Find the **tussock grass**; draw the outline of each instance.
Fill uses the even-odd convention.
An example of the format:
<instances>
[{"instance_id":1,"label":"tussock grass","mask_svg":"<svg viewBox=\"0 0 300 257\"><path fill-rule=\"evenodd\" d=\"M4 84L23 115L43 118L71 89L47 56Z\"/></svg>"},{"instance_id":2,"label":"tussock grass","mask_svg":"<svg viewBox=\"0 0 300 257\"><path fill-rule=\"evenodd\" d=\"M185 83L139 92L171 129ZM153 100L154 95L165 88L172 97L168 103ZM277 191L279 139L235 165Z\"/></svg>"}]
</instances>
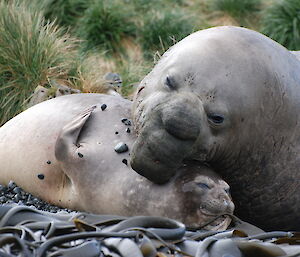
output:
<instances>
[{"instance_id":1,"label":"tussock grass","mask_svg":"<svg viewBox=\"0 0 300 257\"><path fill-rule=\"evenodd\" d=\"M290 50L300 50L300 0L282 0L276 2L264 11L263 16L261 32L278 42L286 47Z\"/></svg>"},{"instance_id":2,"label":"tussock grass","mask_svg":"<svg viewBox=\"0 0 300 257\"><path fill-rule=\"evenodd\" d=\"M41 14L33 8L27 6L26 2L12 1L7 4L3 1L0 1L0 109L0 124L2 124L21 111L24 106L27 102L30 95L38 85L43 86L49 85L50 81L55 79L68 80L68 73L72 68L74 64L73 59L75 48L75 40L64 34L57 26L52 23L47 23Z\"/></svg>"},{"instance_id":3,"label":"tussock grass","mask_svg":"<svg viewBox=\"0 0 300 257\"><path fill-rule=\"evenodd\" d=\"M117 70L117 71L121 76L123 81L123 85L121 90L121 94L126 97L130 99L132 99L132 95L135 91L137 87L140 82L153 67L153 63L149 61L141 60L137 60L133 61L132 59L128 58L123 58L118 61Z\"/></svg>"},{"instance_id":4,"label":"tussock grass","mask_svg":"<svg viewBox=\"0 0 300 257\"><path fill-rule=\"evenodd\" d=\"M98 53L92 53L94 54L89 54L80 61L80 65L78 67L78 78L77 82L79 87L81 88L83 92L88 93L106 93L109 89L105 82L104 78L103 78L106 73L111 72L115 72L116 68L115 64L112 60L107 58L104 54Z\"/></svg>"},{"instance_id":5,"label":"tussock grass","mask_svg":"<svg viewBox=\"0 0 300 257\"><path fill-rule=\"evenodd\" d=\"M210 4L210 8L215 11L221 11L226 13L237 19L242 19L246 16L254 12L259 11L261 3L261 1L259 0L211 0Z\"/></svg>"},{"instance_id":6,"label":"tussock grass","mask_svg":"<svg viewBox=\"0 0 300 257\"><path fill-rule=\"evenodd\" d=\"M152 60L161 56L170 46L196 30L214 25L241 25L253 28L257 30L260 17L257 11L261 8L266 8L262 24L262 32L286 46L291 50L300 50L300 16L299 0L186 0L33 0L0 0L0 125L12 117L23 109L31 94L37 86L43 86L49 89L56 83L78 88L85 92L107 92L107 86L103 77L107 72L119 73L123 80L122 94L130 96L138 83L150 70L154 64ZM67 35L65 27L69 27L68 31L80 39L76 40Z\"/></svg>"},{"instance_id":7,"label":"tussock grass","mask_svg":"<svg viewBox=\"0 0 300 257\"><path fill-rule=\"evenodd\" d=\"M51 21L56 20L58 24L62 25L63 26L74 26L77 22L78 18L82 17L84 14L84 12L89 6L94 1L90 0L42 0L41 2L42 8L44 12L45 18L51 20Z\"/></svg>"},{"instance_id":8,"label":"tussock grass","mask_svg":"<svg viewBox=\"0 0 300 257\"><path fill-rule=\"evenodd\" d=\"M134 8L136 11L137 12L143 12L151 10L156 10L160 8L173 7L184 4L185 1L186 3L186 0L144 0L128 0L128 3L134 6Z\"/></svg>"},{"instance_id":9,"label":"tussock grass","mask_svg":"<svg viewBox=\"0 0 300 257\"><path fill-rule=\"evenodd\" d=\"M140 39L142 47L145 53L145 57L148 58L154 57L153 56L156 51L160 55L164 52L171 46L175 43L188 35L193 32L194 28L190 20L190 17L177 8L172 11L168 10L156 11L152 11L148 13L145 17L143 26L140 31Z\"/></svg>"},{"instance_id":10,"label":"tussock grass","mask_svg":"<svg viewBox=\"0 0 300 257\"><path fill-rule=\"evenodd\" d=\"M137 13L138 12L143 12L153 8L154 5L156 7L161 4L162 1L160 0L154 0L150 1L148 0L130 0L130 4L132 4Z\"/></svg>"},{"instance_id":11,"label":"tussock grass","mask_svg":"<svg viewBox=\"0 0 300 257\"><path fill-rule=\"evenodd\" d=\"M133 35L135 34L135 25L131 22L132 14L130 6L126 6L122 0L94 0L94 1L85 12L84 16L79 20L77 32L79 37L85 40L85 45L84 50L98 48L103 49L111 53L119 51L119 45L122 37Z\"/></svg>"}]
</instances>

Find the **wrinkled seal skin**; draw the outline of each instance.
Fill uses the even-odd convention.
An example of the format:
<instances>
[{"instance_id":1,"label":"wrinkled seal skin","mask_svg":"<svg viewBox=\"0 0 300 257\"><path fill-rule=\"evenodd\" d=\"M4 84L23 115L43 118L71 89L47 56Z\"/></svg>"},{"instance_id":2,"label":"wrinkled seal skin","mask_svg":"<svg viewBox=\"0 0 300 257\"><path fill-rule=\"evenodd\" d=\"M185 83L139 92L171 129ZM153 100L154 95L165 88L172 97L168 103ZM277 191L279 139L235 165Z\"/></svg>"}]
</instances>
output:
<instances>
[{"instance_id":1,"label":"wrinkled seal skin","mask_svg":"<svg viewBox=\"0 0 300 257\"><path fill-rule=\"evenodd\" d=\"M300 141L299 117L300 113L300 63L296 57L298 52L290 53L287 49L259 33L247 29L235 27L217 27L194 33L178 43L165 53L160 61L141 83L134 101L133 111L138 137L132 150L131 159L132 168L142 175L157 183L164 183L170 179L184 160L195 160L209 165L228 182L232 189L232 196L236 206L236 215L267 230L275 229L300 230L300 175L299 171L300 163L299 149Z\"/></svg>"},{"instance_id":2,"label":"wrinkled seal skin","mask_svg":"<svg viewBox=\"0 0 300 257\"><path fill-rule=\"evenodd\" d=\"M196 164L186 165L178 169L177 175L168 183L162 186L154 184L136 173L122 161L129 158L129 151L117 154L113 148L120 142L126 143L130 149L135 139L135 134L125 130L131 126L123 124L120 120L130 117L132 103L118 96L112 96L96 94L76 94L56 98L37 105L18 115L0 128L0 171L0 183L6 184L12 179L25 190L53 204L78 210L102 214L111 214L129 216L140 215L163 216L179 220L191 227L199 227L222 213L233 213L234 206L228 193L229 187L223 180L207 167ZM231 219L227 216L218 219L206 228L214 230L222 230L227 228ZM44 174L44 180L38 178L38 174ZM101 111L102 104L106 104L107 108Z\"/></svg>"}]
</instances>

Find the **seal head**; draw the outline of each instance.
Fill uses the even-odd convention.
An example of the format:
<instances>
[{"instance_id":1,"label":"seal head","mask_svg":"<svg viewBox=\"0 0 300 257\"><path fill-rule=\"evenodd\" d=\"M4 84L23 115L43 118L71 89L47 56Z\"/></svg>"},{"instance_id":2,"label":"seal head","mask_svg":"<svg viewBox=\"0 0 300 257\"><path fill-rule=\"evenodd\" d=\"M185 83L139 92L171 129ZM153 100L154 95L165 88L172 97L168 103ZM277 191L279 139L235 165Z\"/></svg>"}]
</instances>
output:
<instances>
[{"instance_id":1,"label":"seal head","mask_svg":"<svg viewBox=\"0 0 300 257\"><path fill-rule=\"evenodd\" d=\"M240 217L266 229L299 228L300 206L293 203L298 201L297 192L300 188L299 171L300 121L300 115L297 111L300 107L300 63L294 55L277 43L259 33L247 29L235 27L217 27L197 32L187 37L168 50L160 61L141 83L134 100L133 111L137 137L131 153L131 165L134 170L156 183L165 183L173 177L178 167L187 160L194 160L208 165L230 184L237 209L237 213ZM276 218L286 214L290 218L282 219Z\"/></svg>"}]
</instances>

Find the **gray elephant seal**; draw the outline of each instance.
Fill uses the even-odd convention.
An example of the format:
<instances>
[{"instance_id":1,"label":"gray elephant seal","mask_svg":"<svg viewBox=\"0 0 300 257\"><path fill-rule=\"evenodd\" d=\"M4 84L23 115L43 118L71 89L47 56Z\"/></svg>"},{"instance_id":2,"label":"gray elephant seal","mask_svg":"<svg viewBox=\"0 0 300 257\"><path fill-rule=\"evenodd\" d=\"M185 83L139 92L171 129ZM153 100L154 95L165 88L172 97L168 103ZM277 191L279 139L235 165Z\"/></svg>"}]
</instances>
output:
<instances>
[{"instance_id":1,"label":"gray elephant seal","mask_svg":"<svg viewBox=\"0 0 300 257\"><path fill-rule=\"evenodd\" d=\"M12 179L25 190L53 204L73 209L102 214L111 214L127 216L142 215L163 216L179 220L191 227L199 227L223 213L233 213L234 206L229 195L229 186L218 176L207 167L196 164L187 165L179 168L176 176L166 185L156 185L134 172L127 161L130 157L126 145L130 150L136 136L131 131L130 120L131 102L120 97L96 94L76 94L56 98L37 105L18 115L0 128L0 182L6 184ZM226 229L230 222L230 217L221 217L205 228L215 230L221 230Z\"/></svg>"},{"instance_id":2,"label":"gray elephant seal","mask_svg":"<svg viewBox=\"0 0 300 257\"><path fill-rule=\"evenodd\" d=\"M247 29L235 27L217 27L194 33L179 42L165 53L160 61L141 83L134 101L133 110L138 137L132 149L131 162L132 168L140 174L157 183L163 183L169 180L184 160L194 160L207 164L227 181L231 187L232 196L236 205L236 213L240 218L267 230L279 229L300 230L300 171L300 153L300 63L295 55L279 44L259 33Z\"/></svg>"}]
</instances>

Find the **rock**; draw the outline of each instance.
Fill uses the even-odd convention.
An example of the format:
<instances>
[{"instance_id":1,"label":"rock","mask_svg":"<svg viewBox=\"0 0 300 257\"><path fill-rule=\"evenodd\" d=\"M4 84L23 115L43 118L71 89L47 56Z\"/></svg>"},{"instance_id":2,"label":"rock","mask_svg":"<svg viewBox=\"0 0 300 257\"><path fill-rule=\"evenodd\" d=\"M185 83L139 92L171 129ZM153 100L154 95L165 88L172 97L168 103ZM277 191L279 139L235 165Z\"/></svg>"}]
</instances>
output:
<instances>
[{"instance_id":1,"label":"rock","mask_svg":"<svg viewBox=\"0 0 300 257\"><path fill-rule=\"evenodd\" d=\"M113 73L109 72L110 73L106 73L103 78L105 81L106 85L108 85L110 89L111 88L119 93L121 93L120 92L122 85L122 80L121 76L117 73Z\"/></svg>"},{"instance_id":2,"label":"rock","mask_svg":"<svg viewBox=\"0 0 300 257\"><path fill-rule=\"evenodd\" d=\"M43 180L45 178L44 174L38 174L37 177L41 180Z\"/></svg>"},{"instance_id":3,"label":"rock","mask_svg":"<svg viewBox=\"0 0 300 257\"><path fill-rule=\"evenodd\" d=\"M106 104L102 104L101 106L101 110L104 111L107 107L107 105Z\"/></svg>"},{"instance_id":4,"label":"rock","mask_svg":"<svg viewBox=\"0 0 300 257\"><path fill-rule=\"evenodd\" d=\"M121 142L117 144L114 149L117 153L121 153L126 152L128 151L128 147L125 143Z\"/></svg>"},{"instance_id":5,"label":"rock","mask_svg":"<svg viewBox=\"0 0 300 257\"><path fill-rule=\"evenodd\" d=\"M124 118L120 121L123 123L128 126L131 126L131 121L129 119L125 118Z\"/></svg>"},{"instance_id":6,"label":"rock","mask_svg":"<svg viewBox=\"0 0 300 257\"><path fill-rule=\"evenodd\" d=\"M70 87L56 83L55 81L51 81L51 85L53 85L49 88L46 88L42 86L37 86L31 96L29 103L27 104L27 108L31 107L37 104L50 99L64 95L72 94L76 93L80 93L81 91L77 89L74 89Z\"/></svg>"},{"instance_id":7,"label":"rock","mask_svg":"<svg viewBox=\"0 0 300 257\"><path fill-rule=\"evenodd\" d=\"M9 190L13 190L16 186L16 184L12 181L11 180L8 184L8 188Z\"/></svg>"}]
</instances>

